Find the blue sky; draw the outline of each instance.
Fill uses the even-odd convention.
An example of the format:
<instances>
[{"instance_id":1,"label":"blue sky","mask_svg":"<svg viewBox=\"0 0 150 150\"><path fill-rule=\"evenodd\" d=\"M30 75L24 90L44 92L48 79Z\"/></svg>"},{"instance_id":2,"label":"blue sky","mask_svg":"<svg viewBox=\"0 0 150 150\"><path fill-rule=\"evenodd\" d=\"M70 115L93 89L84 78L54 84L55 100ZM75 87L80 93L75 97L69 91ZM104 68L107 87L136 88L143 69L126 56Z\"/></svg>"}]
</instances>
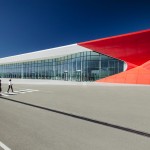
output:
<instances>
[{"instance_id":1,"label":"blue sky","mask_svg":"<svg viewBox=\"0 0 150 150\"><path fill-rule=\"evenodd\" d=\"M87 41L115 35L142 30L150 28L150 0L84 0L0 0L0 58L4 57L24 53L40 50L81 42Z\"/></svg>"}]
</instances>

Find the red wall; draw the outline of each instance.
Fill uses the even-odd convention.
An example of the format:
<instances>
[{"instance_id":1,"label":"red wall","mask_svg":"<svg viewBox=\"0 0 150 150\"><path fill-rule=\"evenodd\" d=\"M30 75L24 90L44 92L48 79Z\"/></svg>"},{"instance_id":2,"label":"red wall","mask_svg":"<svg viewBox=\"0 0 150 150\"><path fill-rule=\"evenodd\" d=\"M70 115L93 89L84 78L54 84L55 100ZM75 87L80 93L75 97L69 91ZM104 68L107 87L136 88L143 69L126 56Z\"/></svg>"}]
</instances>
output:
<instances>
[{"instance_id":1,"label":"red wall","mask_svg":"<svg viewBox=\"0 0 150 150\"><path fill-rule=\"evenodd\" d=\"M77 44L84 47L85 47L97 52L116 58L125 61L127 64L127 70L124 72L111 76L99 80L96 82L104 82L123 83L146 84L150 84L150 29L146 30L145 30L132 33L115 36L96 40L80 43Z\"/></svg>"}]
</instances>

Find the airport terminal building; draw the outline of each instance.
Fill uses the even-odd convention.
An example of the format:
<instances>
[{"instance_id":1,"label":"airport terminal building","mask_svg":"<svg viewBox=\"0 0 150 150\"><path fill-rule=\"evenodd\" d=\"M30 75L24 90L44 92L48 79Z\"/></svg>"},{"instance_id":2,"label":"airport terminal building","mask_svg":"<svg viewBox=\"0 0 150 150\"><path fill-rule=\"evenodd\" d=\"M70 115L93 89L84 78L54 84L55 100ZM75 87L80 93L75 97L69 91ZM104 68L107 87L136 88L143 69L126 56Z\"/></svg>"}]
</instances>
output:
<instances>
[{"instance_id":1,"label":"airport terminal building","mask_svg":"<svg viewBox=\"0 0 150 150\"><path fill-rule=\"evenodd\" d=\"M150 38L148 39L146 38L150 37L150 30L145 30L147 31L142 31L101 39L65 46L50 49L29 53L3 58L0 59L0 78L11 78L34 79L62 80L69 81L91 81L121 83L147 84L150 84L150 69L149 65L150 55ZM145 76L140 77L143 70L142 66L144 66L144 71L146 76L147 82L141 79ZM146 62L146 66L144 65Z\"/></svg>"},{"instance_id":2,"label":"airport terminal building","mask_svg":"<svg viewBox=\"0 0 150 150\"><path fill-rule=\"evenodd\" d=\"M42 79L59 80L82 81L94 81L123 71L124 69L124 62L102 54L95 52L89 50L85 48L81 48L75 45L70 45L68 46L67 46L41 51L11 57L5 58L3 59L4 63L0 65L0 76L3 78L12 78L35 79ZM78 49L77 51L75 50Z\"/></svg>"}]
</instances>

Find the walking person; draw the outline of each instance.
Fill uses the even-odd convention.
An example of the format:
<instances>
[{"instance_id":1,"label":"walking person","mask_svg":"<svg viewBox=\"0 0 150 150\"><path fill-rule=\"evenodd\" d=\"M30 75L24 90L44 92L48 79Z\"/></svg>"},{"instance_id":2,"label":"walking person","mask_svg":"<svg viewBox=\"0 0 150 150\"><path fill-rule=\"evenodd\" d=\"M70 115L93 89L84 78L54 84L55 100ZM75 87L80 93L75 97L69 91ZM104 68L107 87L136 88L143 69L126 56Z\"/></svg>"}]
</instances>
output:
<instances>
[{"instance_id":1,"label":"walking person","mask_svg":"<svg viewBox=\"0 0 150 150\"><path fill-rule=\"evenodd\" d=\"M1 78L0 81L0 96L2 96L1 92L2 92L1 82Z\"/></svg>"},{"instance_id":2,"label":"walking person","mask_svg":"<svg viewBox=\"0 0 150 150\"><path fill-rule=\"evenodd\" d=\"M9 84L7 92L8 93L9 93L10 87L13 93L13 89L12 84L13 86L11 79L9 80Z\"/></svg>"}]
</instances>

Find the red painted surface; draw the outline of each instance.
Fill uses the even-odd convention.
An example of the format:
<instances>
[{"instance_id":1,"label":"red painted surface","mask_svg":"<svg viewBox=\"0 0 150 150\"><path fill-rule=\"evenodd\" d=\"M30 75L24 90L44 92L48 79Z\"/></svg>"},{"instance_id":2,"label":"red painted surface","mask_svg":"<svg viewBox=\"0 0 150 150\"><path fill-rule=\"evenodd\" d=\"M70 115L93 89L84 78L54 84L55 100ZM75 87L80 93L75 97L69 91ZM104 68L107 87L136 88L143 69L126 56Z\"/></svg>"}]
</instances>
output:
<instances>
[{"instance_id":1,"label":"red painted surface","mask_svg":"<svg viewBox=\"0 0 150 150\"><path fill-rule=\"evenodd\" d=\"M149 30L145 30L137 32L122 35L105 38L81 43L78 43L78 45L85 47L97 52L116 58L125 61L127 64L127 70L124 72L98 80L98 82L104 82L123 83L146 84L150 84L150 28Z\"/></svg>"}]
</instances>

